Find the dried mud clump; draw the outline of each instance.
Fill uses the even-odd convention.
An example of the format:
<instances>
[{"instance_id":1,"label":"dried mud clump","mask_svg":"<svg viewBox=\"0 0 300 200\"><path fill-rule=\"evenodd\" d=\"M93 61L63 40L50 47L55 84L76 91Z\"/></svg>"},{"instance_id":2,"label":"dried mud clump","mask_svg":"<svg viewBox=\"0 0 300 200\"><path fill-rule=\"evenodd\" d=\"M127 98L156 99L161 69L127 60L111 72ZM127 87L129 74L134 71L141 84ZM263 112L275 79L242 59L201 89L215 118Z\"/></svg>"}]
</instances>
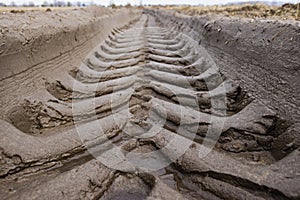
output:
<instances>
[{"instance_id":1,"label":"dried mud clump","mask_svg":"<svg viewBox=\"0 0 300 200\"><path fill-rule=\"evenodd\" d=\"M25 133L34 135L42 133L42 129L54 127L65 124L73 120L70 120L72 119L62 116L59 112L52 108L41 103L42 102L36 103L31 103L30 101L26 100L25 100L23 104L19 106L14 107L11 111L8 117L12 124L17 128Z\"/></svg>"}]
</instances>

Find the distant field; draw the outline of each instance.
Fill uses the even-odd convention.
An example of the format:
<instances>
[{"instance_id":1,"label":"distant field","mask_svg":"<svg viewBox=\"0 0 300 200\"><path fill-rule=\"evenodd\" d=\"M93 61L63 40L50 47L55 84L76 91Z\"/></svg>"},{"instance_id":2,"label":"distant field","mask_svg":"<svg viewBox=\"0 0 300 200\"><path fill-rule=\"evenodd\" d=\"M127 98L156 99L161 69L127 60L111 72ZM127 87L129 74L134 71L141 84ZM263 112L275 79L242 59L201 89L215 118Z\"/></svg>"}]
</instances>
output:
<instances>
[{"instance_id":1,"label":"distant field","mask_svg":"<svg viewBox=\"0 0 300 200\"><path fill-rule=\"evenodd\" d=\"M262 4L247 4L243 5L239 5L221 6L173 6L157 7L155 6L153 7L174 10L180 13L190 15L215 14L222 14L226 16L231 16L248 17L252 18L259 17L272 17L284 19L299 19L299 5L295 4L286 4L282 6L270 6Z\"/></svg>"},{"instance_id":2,"label":"distant field","mask_svg":"<svg viewBox=\"0 0 300 200\"><path fill-rule=\"evenodd\" d=\"M294 19L299 20L300 18L299 9L299 5L295 4L285 4L282 6L272 6L261 4L244 4L242 5L216 6L146 6L140 8L150 8L167 9L172 10L189 15L194 16L192 15L213 14L221 14L227 16L233 16L244 17L257 18L255 17L263 18L272 17L270 18L289 19ZM4 12L21 13L29 11L46 11L63 10L67 10L78 9L81 7L0 7L0 14Z\"/></svg>"},{"instance_id":3,"label":"distant field","mask_svg":"<svg viewBox=\"0 0 300 200\"><path fill-rule=\"evenodd\" d=\"M54 10L69 10L74 9L79 7L0 7L0 12L13 12L20 13L28 11L46 11L47 9Z\"/></svg>"}]
</instances>

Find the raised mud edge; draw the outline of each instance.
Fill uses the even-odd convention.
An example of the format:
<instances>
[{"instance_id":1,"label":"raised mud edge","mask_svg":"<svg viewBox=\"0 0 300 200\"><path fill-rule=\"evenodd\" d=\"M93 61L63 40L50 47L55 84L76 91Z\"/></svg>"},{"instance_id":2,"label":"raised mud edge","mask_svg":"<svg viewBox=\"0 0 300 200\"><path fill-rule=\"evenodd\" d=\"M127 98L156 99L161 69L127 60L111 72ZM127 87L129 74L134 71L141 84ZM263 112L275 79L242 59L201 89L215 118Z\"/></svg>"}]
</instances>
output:
<instances>
[{"instance_id":1,"label":"raised mud edge","mask_svg":"<svg viewBox=\"0 0 300 200\"><path fill-rule=\"evenodd\" d=\"M102 16L98 17L94 20L88 21L86 23L71 27L66 23L63 29L59 29L49 37L42 34L37 34L33 41L24 48L17 45L10 51L2 55L0 53L0 68L1 72L0 77L0 81L7 79L26 71L40 64L51 60L69 52L75 48L84 44L90 46L90 48L85 48L82 52L83 58L100 40L104 39L103 37L108 35L112 28L122 26L126 24L136 16L136 12L131 9L122 9L109 13L109 11L104 12ZM9 39L9 41L3 41L11 43L11 44L4 44L10 47L12 43L21 44L20 38L14 37ZM50 16L48 20L52 20Z\"/></svg>"}]
</instances>

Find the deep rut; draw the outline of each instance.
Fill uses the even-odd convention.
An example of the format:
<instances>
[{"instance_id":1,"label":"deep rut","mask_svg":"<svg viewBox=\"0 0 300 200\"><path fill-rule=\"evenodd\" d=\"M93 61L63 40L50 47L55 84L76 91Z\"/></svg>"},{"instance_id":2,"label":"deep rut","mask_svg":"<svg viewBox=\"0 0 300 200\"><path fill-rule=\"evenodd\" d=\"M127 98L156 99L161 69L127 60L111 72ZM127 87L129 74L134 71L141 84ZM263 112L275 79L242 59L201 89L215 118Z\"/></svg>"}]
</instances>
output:
<instances>
[{"instance_id":1,"label":"deep rut","mask_svg":"<svg viewBox=\"0 0 300 200\"><path fill-rule=\"evenodd\" d=\"M287 179L274 170L270 170L270 165L276 161L270 153L274 136L273 131L276 121L276 114L256 100L249 97L236 82L228 79L221 74L202 47L185 35L162 27L151 16L143 15L139 20L113 31L106 40L87 56L82 65L66 74L59 81L47 82L43 100L37 98L35 102L25 102L21 113L17 112L10 118L17 129L7 123L2 125L3 129L11 130L11 135L1 140L1 153L2 163L0 172L3 198L18 199L31 199L45 197L52 199L177 199L286 199L290 198L288 189L282 190L272 182L288 183ZM13 119L17 115L24 116L22 123ZM268 171L267 178L262 174ZM207 156L200 157L207 152Z\"/></svg>"}]
</instances>

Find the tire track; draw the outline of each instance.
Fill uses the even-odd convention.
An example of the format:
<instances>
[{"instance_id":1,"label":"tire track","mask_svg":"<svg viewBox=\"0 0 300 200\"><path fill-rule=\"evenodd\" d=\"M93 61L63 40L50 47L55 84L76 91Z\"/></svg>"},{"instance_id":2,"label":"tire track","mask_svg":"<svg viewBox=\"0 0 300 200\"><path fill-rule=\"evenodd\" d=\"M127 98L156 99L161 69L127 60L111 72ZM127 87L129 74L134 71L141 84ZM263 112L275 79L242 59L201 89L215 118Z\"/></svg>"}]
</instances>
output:
<instances>
[{"instance_id":1,"label":"tire track","mask_svg":"<svg viewBox=\"0 0 300 200\"><path fill-rule=\"evenodd\" d=\"M119 29L114 29L107 39L85 59L81 66L70 71L63 80L57 80L51 83L46 82L46 88L49 94L49 100L35 104L29 102L26 107L33 117L32 125L42 136L29 129L27 135L7 124L5 128L11 130L13 137L22 137L21 140L12 144L3 142L1 151L7 162L3 165L0 176L6 181L11 188L15 186L10 180L16 177L35 188L25 192L21 190L13 194L6 193L6 197L27 199L33 194L38 195L37 190L42 191L45 196L61 199L71 191L70 198L105 199L114 199L123 186L125 191L135 190L137 195L125 193L126 198L132 199L169 197L166 191L174 193L171 197L194 199L200 198L208 199L212 198L238 199L246 195L250 198L259 199L266 197L277 199L286 199L285 191L273 187L269 177L260 178L260 170L267 170L274 160L264 160L272 156L268 153L273 141L272 129L276 120L276 114L243 92L238 83L225 78L191 39L182 34L160 27L152 16L142 15L141 19ZM139 168L154 166L145 166L139 162L136 166L117 160L132 157L139 153L144 154L162 149L159 155L155 155L162 163L172 161L173 165L154 172L143 173ZM96 156L116 156L117 169L108 168L88 156L88 152ZM210 149L200 144L215 144L215 148L203 159L197 154ZM218 124L224 123L219 134L215 133L208 135L210 129ZM175 151L179 149L177 141L188 148L178 156ZM218 184L225 184L232 192L228 193L217 189ZM192 184L189 175L181 176L185 173L193 173L197 180ZM59 189L53 185L64 179ZM58 192L46 191L48 187L55 188ZM245 164L240 161L241 156L250 163ZM272 171L273 175L281 179L282 175ZM91 165L96 173L88 172ZM121 172L120 167L133 173ZM43 176L49 176L49 180L44 181ZM22 180L27 175L32 179ZM69 128L75 123L77 128ZM116 146L122 151L114 151ZM261 186L267 190L257 190ZM268 191L273 192L276 196L270 195ZM46 183L37 185L41 180ZM42 177L35 176L42 173Z\"/></svg>"}]
</instances>

